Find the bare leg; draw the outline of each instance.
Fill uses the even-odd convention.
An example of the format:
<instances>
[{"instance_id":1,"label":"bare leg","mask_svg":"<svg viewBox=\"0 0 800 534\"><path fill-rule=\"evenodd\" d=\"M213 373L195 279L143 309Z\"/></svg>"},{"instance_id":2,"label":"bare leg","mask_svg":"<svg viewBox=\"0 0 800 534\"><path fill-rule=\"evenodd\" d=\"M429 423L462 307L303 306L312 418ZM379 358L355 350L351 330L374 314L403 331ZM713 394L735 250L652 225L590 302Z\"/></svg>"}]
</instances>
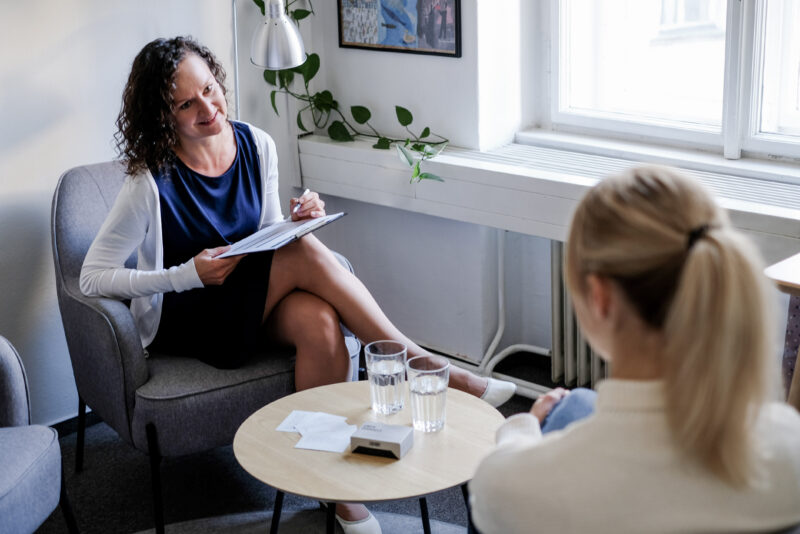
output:
<instances>
[{"instance_id":1,"label":"bare leg","mask_svg":"<svg viewBox=\"0 0 800 534\"><path fill-rule=\"evenodd\" d=\"M298 290L290 293L274 306L268 318L268 327L272 338L281 343L294 346L296 350L295 379L295 386L298 391L322 385L346 381L350 370L350 360L339 325L339 316L330 304L316 296L303 291ZM349 521L357 521L367 517L368 511L364 505L352 503L338 503L336 509L337 516Z\"/></svg>"},{"instance_id":2,"label":"bare leg","mask_svg":"<svg viewBox=\"0 0 800 534\"><path fill-rule=\"evenodd\" d=\"M281 300L273 310L268 321L271 337L281 343L294 346L296 351L295 376L295 386L298 391L322 385L346 381L350 370L350 358L340 329L338 313L327 302L309 293L302 291L294 291Z\"/></svg>"},{"instance_id":3,"label":"bare leg","mask_svg":"<svg viewBox=\"0 0 800 534\"><path fill-rule=\"evenodd\" d=\"M292 291L299 289L317 296L331 305L349 328L365 343L382 339L391 339L403 342L408 348L409 357L429 354L396 328L386 316L362 282L340 264L329 250L311 234L275 252L273 259L265 314L266 318L281 299ZM451 369L450 386L480 397L485 390L488 382L485 377L480 377L454 365Z\"/></svg>"}]
</instances>

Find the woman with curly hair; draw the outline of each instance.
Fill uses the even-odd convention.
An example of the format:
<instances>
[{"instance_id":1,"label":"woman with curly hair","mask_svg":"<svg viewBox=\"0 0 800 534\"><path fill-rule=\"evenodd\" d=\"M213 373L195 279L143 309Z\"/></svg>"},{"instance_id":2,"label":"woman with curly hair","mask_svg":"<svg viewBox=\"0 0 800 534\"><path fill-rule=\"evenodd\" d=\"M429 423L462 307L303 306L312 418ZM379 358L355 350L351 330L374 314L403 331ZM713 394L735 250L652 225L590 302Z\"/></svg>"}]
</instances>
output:
<instances>
[{"instance_id":1,"label":"woman with curly hair","mask_svg":"<svg viewBox=\"0 0 800 534\"><path fill-rule=\"evenodd\" d=\"M604 179L586 194L576 209L567 241L566 278L581 328L595 351L610 364L611 377L598 385L595 413L560 430L548 431L549 421L583 396L561 391L538 398L530 413L514 415L497 431L498 448L483 461L470 485L474 525L483 533L696 533L773 532L800 522L800 414L778 399L778 358L771 344L770 291L757 250L735 229L711 196L697 183L675 171L660 167L641 167Z\"/></svg>"},{"instance_id":2,"label":"woman with curly hair","mask_svg":"<svg viewBox=\"0 0 800 534\"><path fill-rule=\"evenodd\" d=\"M224 70L210 51L188 37L152 40L136 56L124 91L116 141L129 176L89 250L81 270L80 285L84 294L131 299L131 308L144 347L152 351L196 357L213 366L227 368L239 367L253 353L263 326L273 342L291 345L296 348L295 385L298 390L348 379L350 360L339 325L341 321L364 342L390 338L407 344L409 357L428 354L391 324L364 285L312 234L276 251L220 258L233 242L283 218L278 193L278 170L275 144L269 135L248 123L228 120ZM452 368L450 385L498 405L512 397L515 385ZM348 532L380 532L378 522L362 505L337 504L337 516ZM292 220L324 216L324 202L312 191L289 201ZM134 250L138 251L136 269L123 265Z\"/></svg>"}]
</instances>

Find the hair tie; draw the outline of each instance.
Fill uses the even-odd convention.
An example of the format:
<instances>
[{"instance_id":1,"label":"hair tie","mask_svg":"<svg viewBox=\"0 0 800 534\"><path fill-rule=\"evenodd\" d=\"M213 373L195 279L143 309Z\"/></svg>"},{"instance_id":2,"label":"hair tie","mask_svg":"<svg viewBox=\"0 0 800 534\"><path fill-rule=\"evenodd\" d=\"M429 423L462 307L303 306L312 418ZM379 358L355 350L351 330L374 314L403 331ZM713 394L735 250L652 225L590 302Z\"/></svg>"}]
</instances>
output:
<instances>
[{"instance_id":1,"label":"hair tie","mask_svg":"<svg viewBox=\"0 0 800 534\"><path fill-rule=\"evenodd\" d=\"M687 250L691 249L695 242L706 234L709 229L709 224L703 224L689 231L688 235Z\"/></svg>"}]
</instances>

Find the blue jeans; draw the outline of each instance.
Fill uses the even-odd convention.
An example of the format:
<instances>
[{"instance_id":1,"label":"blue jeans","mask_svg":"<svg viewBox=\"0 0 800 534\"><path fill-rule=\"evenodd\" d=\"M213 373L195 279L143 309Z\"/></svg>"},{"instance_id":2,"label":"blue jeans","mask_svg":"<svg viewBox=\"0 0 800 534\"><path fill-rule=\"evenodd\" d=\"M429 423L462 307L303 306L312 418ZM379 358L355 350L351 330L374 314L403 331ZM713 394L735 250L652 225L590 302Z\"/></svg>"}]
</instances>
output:
<instances>
[{"instance_id":1,"label":"blue jeans","mask_svg":"<svg viewBox=\"0 0 800 534\"><path fill-rule=\"evenodd\" d=\"M593 390L582 388L576 388L568 395L560 400L554 407L542 423L541 427L542 433L545 433L557 430L561 430L573 422L584 418L592 414L594 411L597 395Z\"/></svg>"}]
</instances>

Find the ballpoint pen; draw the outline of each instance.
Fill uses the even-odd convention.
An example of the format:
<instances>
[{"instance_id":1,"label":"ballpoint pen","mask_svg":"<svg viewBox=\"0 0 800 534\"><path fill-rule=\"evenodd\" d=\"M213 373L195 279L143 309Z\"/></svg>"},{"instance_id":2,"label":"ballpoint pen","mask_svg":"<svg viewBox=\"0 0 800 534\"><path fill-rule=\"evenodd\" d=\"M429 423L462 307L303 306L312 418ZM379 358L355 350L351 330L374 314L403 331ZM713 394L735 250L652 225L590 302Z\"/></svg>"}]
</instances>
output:
<instances>
[{"instance_id":1,"label":"ballpoint pen","mask_svg":"<svg viewBox=\"0 0 800 534\"><path fill-rule=\"evenodd\" d=\"M292 209L292 214L296 214L299 210L302 205L302 202L300 202L300 198L309 193L310 191L307 187L300 196L299 198L298 196L298 201Z\"/></svg>"}]
</instances>

